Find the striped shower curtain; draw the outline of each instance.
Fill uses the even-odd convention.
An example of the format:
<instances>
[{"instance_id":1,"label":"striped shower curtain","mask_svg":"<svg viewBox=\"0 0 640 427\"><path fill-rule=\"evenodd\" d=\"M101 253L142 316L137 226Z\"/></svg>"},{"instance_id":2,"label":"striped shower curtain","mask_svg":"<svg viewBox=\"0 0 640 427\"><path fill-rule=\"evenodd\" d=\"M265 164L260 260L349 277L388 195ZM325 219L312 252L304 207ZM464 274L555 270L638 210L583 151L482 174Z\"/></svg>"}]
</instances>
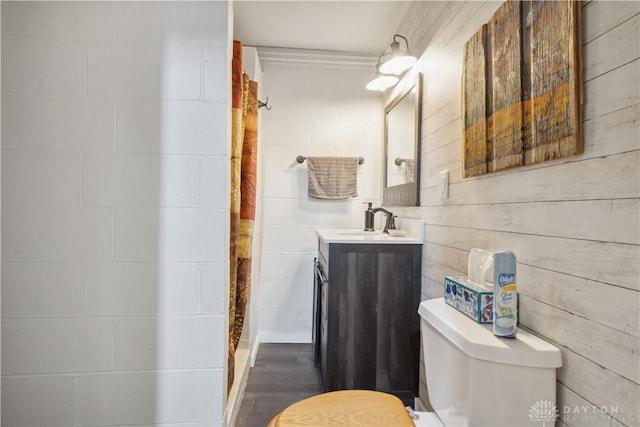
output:
<instances>
[{"instance_id":1,"label":"striped shower curtain","mask_svg":"<svg viewBox=\"0 0 640 427\"><path fill-rule=\"evenodd\" d=\"M242 331L249 296L251 269L251 254L255 212L257 149L258 109L257 83L249 80L242 68L242 43L234 40L233 47L232 70L232 129L231 164L230 249L229 336L228 375L228 390L230 390L234 380L235 354Z\"/></svg>"}]
</instances>

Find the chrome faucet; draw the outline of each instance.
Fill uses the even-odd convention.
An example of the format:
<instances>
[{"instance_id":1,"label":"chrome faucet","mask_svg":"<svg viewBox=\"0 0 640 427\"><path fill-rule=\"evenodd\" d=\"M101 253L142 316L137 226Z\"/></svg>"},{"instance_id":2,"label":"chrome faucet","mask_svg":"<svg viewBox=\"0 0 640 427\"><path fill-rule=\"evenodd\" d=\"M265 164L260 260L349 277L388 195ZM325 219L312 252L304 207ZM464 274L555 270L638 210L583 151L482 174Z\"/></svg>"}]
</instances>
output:
<instances>
[{"instance_id":1,"label":"chrome faucet","mask_svg":"<svg viewBox=\"0 0 640 427\"><path fill-rule=\"evenodd\" d=\"M381 207L377 208L372 209L372 213L382 212L385 214L386 218L385 225L383 231L383 233L388 233L389 228L390 229L395 229L395 222L393 213Z\"/></svg>"}]
</instances>

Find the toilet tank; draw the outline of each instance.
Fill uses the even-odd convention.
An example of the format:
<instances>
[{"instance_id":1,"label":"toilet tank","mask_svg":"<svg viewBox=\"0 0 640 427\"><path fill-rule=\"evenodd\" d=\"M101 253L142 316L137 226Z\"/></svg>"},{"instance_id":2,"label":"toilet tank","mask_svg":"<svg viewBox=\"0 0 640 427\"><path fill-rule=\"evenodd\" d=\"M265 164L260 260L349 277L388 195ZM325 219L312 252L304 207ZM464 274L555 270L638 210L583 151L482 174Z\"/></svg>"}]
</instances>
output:
<instances>
[{"instance_id":1,"label":"toilet tank","mask_svg":"<svg viewBox=\"0 0 640 427\"><path fill-rule=\"evenodd\" d=\"M422 302L418 311L421 317L421 329L428 396L431 405L443 423L448 426L515 426L551 424L546 422L555 420L556 384L556 369L562 365L560 352L556 347L519 328L516 340L499 339L493 335L491 325L483 325L476 323L445 303L443 297Z\"/></svg>"}]
</instances>

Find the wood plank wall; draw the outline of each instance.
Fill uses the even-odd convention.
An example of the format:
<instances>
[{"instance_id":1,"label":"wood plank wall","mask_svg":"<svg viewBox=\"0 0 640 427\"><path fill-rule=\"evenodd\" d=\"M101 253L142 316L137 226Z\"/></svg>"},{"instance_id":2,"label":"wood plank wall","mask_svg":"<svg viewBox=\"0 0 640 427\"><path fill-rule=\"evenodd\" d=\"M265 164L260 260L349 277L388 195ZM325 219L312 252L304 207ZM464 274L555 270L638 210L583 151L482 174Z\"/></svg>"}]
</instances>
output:
<instances>
[{"instance_id":1,"label":"wood plank wall","mask_svg":"<svg viewBox=\"0 0 640 427\"><path fill-rule=\"evenodd\" d=\"M521 294L520 324L562 349L563 367L557 371L557 405L561 415L557 425L640 425L640 330L640 216L640 132L640 2L582 2L583 37L584 153L576 156L463 180L461 172L461 82L463 45L481 25L487 22L502 2L415 2L398 32L409 39L413 52L422 55L419 70L424 73L422 135L421 207L394 209L401 216L424 218L426 224L423 257L423 299L442 296L444 275L465 275L468 251L475 246L491 250L510 249L518 256L518 283ZM438 173L447 168L450 172L450 198L439 199Z\"/></svg>"}]
</instances>

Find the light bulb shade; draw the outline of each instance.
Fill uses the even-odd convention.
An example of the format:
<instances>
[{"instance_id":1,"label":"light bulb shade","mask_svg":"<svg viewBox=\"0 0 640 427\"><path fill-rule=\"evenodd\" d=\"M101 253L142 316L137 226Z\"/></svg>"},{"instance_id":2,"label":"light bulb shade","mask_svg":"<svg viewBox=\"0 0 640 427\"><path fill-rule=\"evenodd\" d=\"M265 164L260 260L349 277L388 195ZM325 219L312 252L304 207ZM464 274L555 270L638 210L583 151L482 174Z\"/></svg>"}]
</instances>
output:
<instances>
[{"instance_id":1,"label":"light bulb shade","mask_svg":"<svg viewBox=\"0 0 640 427\"><path fill-rule=\"evenodd\" d=\"M366 89L372 91L383 91L390 87L391 87L398 83L399 79L397 76L389 75L385 75L378 72L375 77L366 85Z\"/></svg>"},{"instance_id":2,"label":"light bulb shade","mask_svg":"<svg viewBox=\"0 0 640 427\"><path fill-rule=\"evenodd\" d=\"M378 66L381 73L398 75L415 65L417 61L417 58L409 54L409 48L407 39L403 36L396 33L390 46L390 50L388 59ZM403 40L405 44L406 49L402 49L398 40Z\"/></svg>"},{"instance_id":3,"label":"light bulb shade","mask_svg":"<svg viewBox=\"0 0 640 427\"><path fill-rule=\"evenodd\" d=\"M398 75L415 65L417 61L417 58L408 54L408 53L397 50L391 54L390 58L380 65L379 69L381 73L387 74L391 74Z\"/></svg>"}]
</instances>

